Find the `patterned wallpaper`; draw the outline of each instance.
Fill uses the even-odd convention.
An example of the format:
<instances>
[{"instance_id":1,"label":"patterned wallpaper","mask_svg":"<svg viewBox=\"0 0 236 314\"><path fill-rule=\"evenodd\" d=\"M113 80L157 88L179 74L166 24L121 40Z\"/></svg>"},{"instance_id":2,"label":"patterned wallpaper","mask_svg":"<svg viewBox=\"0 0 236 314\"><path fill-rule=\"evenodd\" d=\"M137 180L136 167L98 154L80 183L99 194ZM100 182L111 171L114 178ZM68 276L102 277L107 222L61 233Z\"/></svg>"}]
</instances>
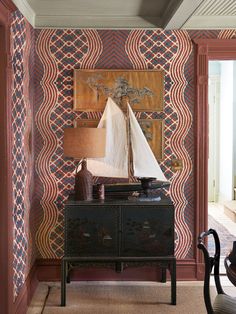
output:
<instances>
[{"instance_id":1,"label":"patterned wallpaper","mask_svg":"<svg viewBox=\"0 0 236 314\"><path fill-rule=\"evenodd\" d=\"M193 257L194 203L194 177L193 173L194 157L194 50L191 38L235 38L235 30L219 31L164 31L159 29L153 30L66 30L58 29L32 30L20 14L16 13L13 17L12 29L14 85L12 114L13 124L13 188L15 204L13 209L14 227L14 288L17 295L36 256L44 258L60 258L63 254L63 234L64 230L63 209L64 203L74 184L74 161L63 158L62 141L64 128L72 125L74 118L89 119L101 116L102 112L76 112L72 111L73 97L73 68L88 69L161 69L165 71L164 88L164 107L162 112L142 112L135 114L143 119L160 117L164 120L164 158L160 165L171 184L169 192L174 202L176 210L176 257L184 259ZM171 161L175 157L183 160L183 170L176 172L171 171ZM31 236L36 233L36 240Z\"/></svg>"},{"instance_id":2,"label":"patterned wallpaper","mask_svg":"<svg viewBox=\"0 0 236 314\"><path fill-rule=\"evenodd\" d=\"M234 31L164 31L159 29L153 30L63 30L36 30L36 67L41 74L35 77L38 96L38 101L36 101L37 113L35 118L36 128L36 141L42 144L37 146L36 157L36 170L41 193L41 204L43 212L43 218L37 233L37 245L42 258L60 258L63 254L63 205L69 193L73 189L74 181L73 171L74 167L73 161L63 158L62 141L64 128L72 125L73 119L89 119L101 117L101 112L73 112L72 108L73 100L73 68L88 69L161 69L165 71L164 90L164 107L162 112L142 112L135 114L143 119L148 118L164 118L164 136L165 140L164 157L161 166L167 178L171 181L170 194L175 205L176 233L176 256L181 259L193 258L194 202L194 174L193 170L194 158L194 55L192 38L234 38ZM183 160L183 170L174 173L171 169L171 161L174 157Z\"/></svg>"},{"instance_id":3,"label":"patterned wallpaper","mask_svg":"<svg viewBox=\"0 0 236 314\"><path fill-rule=\"evenodd\" d=\"M70 126L75 118L87 119L101 116L101 113L81 112L73 112L72 108L73 100L73 80L72 76L74 68L86 69L90 68L117 69L161 69L165 71L164 88L164 107L162 112L151 112L135 113L143 119L160 117L164 119L164 135L165 139L164 156L161 166L166 176L171 182L170 193L176 208L176 257L181 258L193 257L192 245L193 241L194 212L193 195L193 165L194 161L193 142L193 110L194 96L193 47L189 33L185 31L139 30L58 30L36 30L36 67L40 73L39 77L35 77L38 88L39 101L36 101L37 113L35 118L36 128L36 141L42 144L37 146L36 157L36 169L42 193L41 205L44 213L42 221L37 233L37 245L42 258L60 258L63 253L63 204L74 185L74 178L73 173L74 165L73 161L63 158L62 141L64 128ZM171 169L171 162L172 158L180 158L183 162L183 170L175 173ZM212 38L217 36L217 31L203 34Z\"/></svg>"},{"instance_id":4,"label":"patterned wallpaper","mask_svg":"<svg viewBox=\"0 0 236 314\"><path fill-rule=\"evenodd\" d=\"M32 45L33 32L29 25L22 16L17 12L13 14L13 21L11 29L12 35L12 53L13 79L12 108L12 148L13 188L13 267L14 298L18 295L21 288L27 276L36 256L35 245L32 243L36 241L32 237L32 231L35 225L31 205L33 185L33 166L32 127L32 119L33 89L30 80L32 77L32 68L34 55Z\"/></svg>"}]
</instances>

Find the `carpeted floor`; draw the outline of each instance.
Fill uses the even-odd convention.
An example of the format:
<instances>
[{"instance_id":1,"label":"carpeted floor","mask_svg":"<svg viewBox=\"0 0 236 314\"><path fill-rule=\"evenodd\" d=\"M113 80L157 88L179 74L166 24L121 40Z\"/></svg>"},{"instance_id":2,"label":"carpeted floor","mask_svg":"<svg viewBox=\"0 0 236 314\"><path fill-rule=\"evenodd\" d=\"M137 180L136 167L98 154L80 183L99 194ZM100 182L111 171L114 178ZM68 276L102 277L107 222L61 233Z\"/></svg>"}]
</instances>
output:
<instances>
[{"instance_id":1,"label":"carpeted floor","mask_svg":"<svg viewBox=\"0 0 236 314\"><path fill-rule=\"evenodd\" d=\"M122 283L112 284L114 285L106 284L101 285L95 284L86 284L73 282L67 286L67 304L65 308L60 306L60 284L51 284L48 295L42 314L154 314L161 313L202 314L206 314L203 298L203 292L202 285L184 286L178 286L177 291L177 305L170 305L170 288L169 284L152 283L144 285L122 285Z\"/></svg>"},{"instance_id":2,"label":"carpeted floor","mask_svg":"<svg viewBox=\"0 0 236 314\"><path fill-rule=\"evenodd\" d=\"M42 284L38 287L44 291L36 294L36 301L34 301L27 314L154 314L158 313L162 314L169 313L192 314L206 314L203 297L203 283L194 283L186 285L177 284L177 305L175 306L170 304L170 284L152 283L154 282L143 284L136 283L129 285L123 285L122 282L112 283L96 284L96 282L73 282L67 285L67 303L66 307L60 307L60 283ZM221 225L211 216L209 216L209 228L213 228L218 232L221 243L221 255L227 255L232 243L236 238L229 233L227 229ZM209 248L213 253L213 243L209 240ZM213 289L212 295L216 294ZM235 286L233 292L235 296Z\"/></svg>"},{"instance_id":3,"label":"carpeted floor","mask_svg":"<svg viewBox=\"0 0 236 314\"><path fill-rule=\"evenodd\" d=\"M208 217L208 227L216 230L219 236L220 241L221 245L221 256L225 256L228 255L228 254L232 248L232 244L236 239L226 228L219 223L210 215ZM209 240L208 245L209 250L212 255L214 252L214 248L213 241Z\"/></svg>"}]
</instances>

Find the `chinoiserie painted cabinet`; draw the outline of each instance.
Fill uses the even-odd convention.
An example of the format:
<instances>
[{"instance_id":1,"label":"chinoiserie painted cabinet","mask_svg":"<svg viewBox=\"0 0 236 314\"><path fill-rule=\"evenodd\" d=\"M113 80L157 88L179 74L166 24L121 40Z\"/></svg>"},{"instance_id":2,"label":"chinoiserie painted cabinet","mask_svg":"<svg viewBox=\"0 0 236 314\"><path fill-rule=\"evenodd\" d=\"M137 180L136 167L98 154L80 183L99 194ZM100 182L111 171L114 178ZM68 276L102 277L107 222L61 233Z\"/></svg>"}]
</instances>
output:
<instances>
[{"instance_id":1,"label":"chinoiserie painted cabinet","mask_svg":"<svg viewBox=\"0 0 236 314\"><path fill-rule=\"evenodd\" d=\"M65 306L65 291L68 274L69 264L73 265L77 262L110 262L119 263L132 261L141 262L156 262L166 269L170 269L172 288L172 304L176 304L176 261L174 255L174 207L170 199L166 198L158 202L148 201L111 200L75 201L70 197L65 206L65 253L62 263L62 295L61 304Z\"/></svg>"}]
</instances>

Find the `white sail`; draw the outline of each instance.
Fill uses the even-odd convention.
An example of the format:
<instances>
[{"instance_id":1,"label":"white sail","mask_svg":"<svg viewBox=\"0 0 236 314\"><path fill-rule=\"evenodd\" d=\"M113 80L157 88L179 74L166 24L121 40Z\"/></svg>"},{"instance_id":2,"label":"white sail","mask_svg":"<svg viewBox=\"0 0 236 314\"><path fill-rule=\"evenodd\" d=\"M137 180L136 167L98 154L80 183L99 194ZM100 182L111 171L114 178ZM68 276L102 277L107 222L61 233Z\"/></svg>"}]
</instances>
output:
<instances>
[{"instance_id":1,"label":"white sail","mask_svg":"<svg viewBox=\"0 0 236 314\"><path fill-rule=\"evenodd\" d=\"M100 128L106 128L106 155L104 158L90 159L87 160L87 166L89 170L94 176L113 177L128 178L129 174L128 172L129 154L128 152L129 146L127 127L127 119L129 119L130 130L129 131L133 160L133 168L134 172L133 175L137 177L154 178L160 181L167 181L154 155L132 110L128 103L128 117L125 116L123 112L114 102L110 97L108 100L103 114L98 126Z\"/></svg>"},{"instance_id":2,"label":"white sail","mask_svg":"<svg viewBox=\"0 0 236 314\"><path fill-rule=\"evenodd\" d=\"M129 104L128 105L129 114L130 128L131 144L133 159L133 166L134 176L139 177L150 177L155 178L160 181L167 181L148 143L138 122L136 119L134 114Z\"/></svg>"},{"instance_id":3,"label":"white sail","mask_svg":"<svg viewBox=\"0 0 236 314\"><path fill-rule=\"evenodd\" d=\"M127 134L126 132L127 128L126 126L127 124L125 116L118 106L114 102L111 98L108 98L106 106L104 112L100 121L98 125L99 128L106 128L106 154L104 158L90 159L87 160L87 166L89 170L94 176L113 177L128 178L128 149Z\"/></svg>"}]
</instances>

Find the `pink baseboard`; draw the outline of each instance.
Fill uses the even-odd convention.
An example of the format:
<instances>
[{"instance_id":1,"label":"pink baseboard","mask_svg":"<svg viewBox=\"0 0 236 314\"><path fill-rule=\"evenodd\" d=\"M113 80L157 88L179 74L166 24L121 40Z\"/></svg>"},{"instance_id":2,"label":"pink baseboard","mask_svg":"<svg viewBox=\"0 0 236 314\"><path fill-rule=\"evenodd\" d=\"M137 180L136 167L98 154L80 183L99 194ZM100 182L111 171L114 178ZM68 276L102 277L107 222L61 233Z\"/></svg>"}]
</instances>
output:
<instances>
[{"instance_id":1,"label":"pink baseboard","mask_svg":"<svg viewBox=\"0 0 236 314\"><path fill-rule=\"evenodd\" d=\"M38 284L37 273L37 268L36 263L35 263L30 272L18 296L17 297L16 301L14 303L14 313L17 314L24 314L27 312L27 308L31 301Z\"/></svg>"},{"instance_id":2,"label":"pink baseboard","mask_svg":"<svg viewBox=\"0 0 236 314\"><path fill-rule=\"evenodd\" d=\"M95 266L97 267L83 267L79 269L74 270L71 275L71 280L112 280L153 281L157 281L161 279L160 273L160 269L154 266L132 267L125 268L122 273L116 273L113 268L107 268L101 267ZM56 259L38 259L37 262L37 277L39 281L60 281L60 274L61 264L60 260ZM177 280L202 280L204 277L198 275L198 269L197 265L193 259L189 260L177 260ZM169 277L167 274L167 279Z\"/></svg>"}]
</instances>

